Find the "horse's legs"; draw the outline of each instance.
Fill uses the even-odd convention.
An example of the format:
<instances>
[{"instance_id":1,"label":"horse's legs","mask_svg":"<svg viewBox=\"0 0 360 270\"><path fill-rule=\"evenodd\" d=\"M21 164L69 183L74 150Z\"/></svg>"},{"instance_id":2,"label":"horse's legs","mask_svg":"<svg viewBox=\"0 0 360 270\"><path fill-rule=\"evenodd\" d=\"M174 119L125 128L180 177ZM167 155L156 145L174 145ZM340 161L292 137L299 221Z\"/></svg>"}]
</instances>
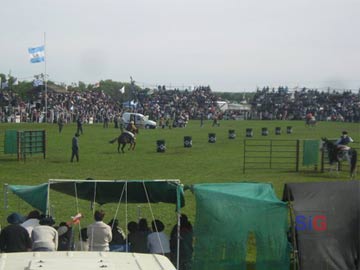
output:
<instances>
[{"instance_id":1,"label":"horse's legs","mask_svg":"<svg viewBox=\"0 0 360 270\"><path fill-rule=\"evenodd\" d=\"M121 149L122 153L125 153L124 150L126 143L123 143Z\"/></svg>"},{"instance_id":2,"label":"horse's legs","mask_svg":"<svg viewBox=\"0 0 360 270\"><path fill-rule=\"evenodd\" d=\"M120 153L120 145L121 145L119 141L118 143L118 153Z\"/></svg>"},{"instance_id":3,"label":"horse's legs","mask_svg":"<svg viewBox=\"0 0 360 270\"><path fill-rule=\"evenodd\" d=\"M329 170L331 176L335 170L336 174L337 172L337 177L339 174L339 162L335 161L331 163L330 164L330 168Z\"/></svg>"},{"instance_id":4,"label":"horse's legs","mask_svg":"<svg viewBox=\"0 0 360 270\"><path fill-rule=\"evenodd\" d=\"M129 150L134 150L136 143L136 141L131 141L129 142L130 146L129 144Z\"/></svg>"},{"instance_id":5,"label":"horse's legs","mask_svg":"<svg viewBox=\"0 0 360 270\"><path fill-rule=\"evenodd\" d=\"M355 179L356 171L357 155L357 154L356 150L349 150L347 158L348 158L350 169L350 179Z\"/></svg>"}]
</instances>

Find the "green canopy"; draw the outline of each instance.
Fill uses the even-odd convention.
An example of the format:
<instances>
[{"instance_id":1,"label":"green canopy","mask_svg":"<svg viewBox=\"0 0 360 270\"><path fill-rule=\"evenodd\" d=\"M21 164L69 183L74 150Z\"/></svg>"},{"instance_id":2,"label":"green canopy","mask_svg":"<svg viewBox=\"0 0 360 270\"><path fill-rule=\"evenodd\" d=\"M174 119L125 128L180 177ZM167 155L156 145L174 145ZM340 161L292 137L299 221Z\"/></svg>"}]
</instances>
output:
<instances>
[{"instance_id":1,"label":"green canopy","mask_svg":"<svg viewBox=\"0 0 360 270\"><path fill-rule=\"evenodd\" d=\"M146 202L156 203L161 202L177 204L177 189L182 188L179 181L169 180L107 180L81 180L83 181L75 180L71 181L65 180L49 180L50 188L57 191L73 196L86 200L94 201L100 204L113 203L118 203L122 193L123 193L121 201L125 203L125 200L130 203L148 203ZM181 207L185 205L183 190L180 194ZM125 191L127 194L125 197Z\"/></svg>"},{"instance_id":2,"label":"green canopy","mask_svg":"<svg viewBox=\"0 0 360 270\"><path fill-rule=\"evenodd\" d=\"M256 270L289 270L289 247L287 239L288 222L287 218L288 212L287 204L277 198L271 185L263 183L223 183L221 184L202 184L194 185L194 192L196 200L196 219L194 231L196 237L194 250L193 269L202 270L211 270L246 269L246 260L247 246L249 235L254 235L256 246Z\"/></svg>"},{"instance_id":3,"label":"green canopy","mask_svg":"<svg viewBox=\"0 0 360 270\"><path fill-rule=\"evenodd\" d=\"M8 188L16 195L25 201L33 207L45 213L47 208L48 183L44 183L46 184L35 185L37 186L19 185L8 185Z\"/></svg>"},{"instance_id":4,"label":"green canopy","mask_svg":"<svg viewBox=\"0 0 360 270\"><path fill-rule=\"evenodd\" d=\"M184 207L185 203L182 185L179 180L49 180L49 183L43 184L36 186L9 185L9 189L15 194L34 207L46 213L48 190L48 184L50 189L82 199L96 202L100 204L113 203L119 202L121 196L121 202L136 203L156 203L160 202L177 204L177 206Z\"/></svg>"}]
</instances>

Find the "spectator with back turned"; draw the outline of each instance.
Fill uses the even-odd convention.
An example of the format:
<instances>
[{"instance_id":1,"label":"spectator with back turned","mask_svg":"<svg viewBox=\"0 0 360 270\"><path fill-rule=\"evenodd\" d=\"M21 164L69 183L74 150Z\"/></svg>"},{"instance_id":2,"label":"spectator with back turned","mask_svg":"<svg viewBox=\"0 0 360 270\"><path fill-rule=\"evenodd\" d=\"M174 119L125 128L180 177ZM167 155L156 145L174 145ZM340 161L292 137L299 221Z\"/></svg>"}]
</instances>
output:
<instances>
[{"instance_id":1,"label":"spectator with back turned","mask_svg":"<svg viewBox=\"0 0 360 270\"><path fill-rule=\"evenodd\" d=\"M35 251L56 251L58 248L58 233L56 229L52 227L55 223L55 222L51 216L46 216L42 218L41 218L39 226L34 227L31 238L32 238L33 243L32 250Z\"/></svg>"},{"instance_id":2,"label":"spectator with back turned","mask_svg":"<svg viewBox=\"0 0 360 270\"><path fill-rule=\"evenodd\" d=\"M110 251L109 244L112 240L112 230L110 226L103 222L104 216L105 216L105 212L101 210L97 210L96 212L95 210L94 216L95 222L89 225L87 229L87 233L89 245L89 251Z\"/></svg>"},{"instance_id":3,"label":"spectator with back turned","mask_svg":"<svg viewBox=\"0 0 360 270\"><path fill-rule=\"evenodd\" d=\"M87 232L87 228L82 228L80 231L79 237L79 241L77 242L76 249L78 251L89 251L89 246Z\"/></svg>"},{"instance_id":4,"label":"spectator with back turned","mask_svg":"<svg viewBox=\"0 0 360 270\"><path fill-rule=\"evenodd\" d=\"M137 223L133 221L132 221L128 223L127 227L129 232L128 235L127 240L130 246L130 250L131 252L142 253L148 253L147 242L147 234L142 231L140 231Z\"/></svg>"},{"instance_id":5,"label":"spectator with back turned","mask_svg":"<svg viewBox=\"0 0 360 270\"><path fill-rule=\"evenodd\" d=\"M192 255L193 251L193 231L191 223L188 221L188 217L183 213L180 218L180 236L179 234L180 239L179 258L179 270L189 270L191 266ZM174 265L176 265L177 259L177 250L178 252L177 245L178 235L177 230L178 228L176 223L171 232L170 241L171 255L171 259Z\"/></svg>"},{"instance_id":6,"label":"spectator with back turned","mask_svg":"<svg viewBox=\"0 0 360 270\"><path fill-rule=\"evenodd\" d=\"M28 215L26 221L25 221L20 225L23 227L28 231L30 238L31 236L31 234L34 227L39 226L39 222L41 217L40 212L37 210L32 210Z\"/></svg>"},{"instance_id":7,"label":"spectator with back turned","mask_svg":"<svg viewBox=\"0 0 360 270\"><path fill-rule=\"evenodd\" d=\"M164 231L165 227L163 223L159 220L155 219L157 220L152 221L152 233L149 234L147 238L147 242L148 248L150 253L156 254L160 254L164 255L170 259L170 244L168 236L166 235Z\"/></svg>"},{"instance_id":8,"label":"spectator with back turned","mask_svg":"<svg viewBox=\"0 0 360 270\"><path fill-rule=\"evenodd\" d=\"M7 220L9 224L1 231L0 236L0 252L23 252L31 250L32 244L28 231L20 225L24 219L17 213L13 213L8 216Z\"/></svg>"},{"instance_id":9,"label":"spectator with back turned","mask_svg":"<svg viewBox=\"0 0 360 270\"><path fill-rule=\"evenodd\" d=\"M118 219L113 219L107 224L111 227L112 231L112 239L110 243L109 244L110 251L126 251L126 248L125 243L126 245L125 235L122 229L119 225L119 223Z\"/></svg>"}]
</instances>

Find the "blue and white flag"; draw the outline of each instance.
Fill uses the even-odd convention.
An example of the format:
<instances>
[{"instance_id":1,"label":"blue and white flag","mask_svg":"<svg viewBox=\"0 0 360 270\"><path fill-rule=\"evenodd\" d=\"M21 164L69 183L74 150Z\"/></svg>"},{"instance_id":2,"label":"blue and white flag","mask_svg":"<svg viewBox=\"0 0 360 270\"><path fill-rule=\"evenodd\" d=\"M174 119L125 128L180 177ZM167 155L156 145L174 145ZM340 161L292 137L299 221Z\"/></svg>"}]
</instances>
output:
<instances>
[{"instance_id":1,"label":"blue and white flag","mask_svg":"<svg viewBox=\"0 0 360 270\"><path fill-rule=\"evenodd\" d=\"M44 45L42 46L31 48L29 48L28 51L30 55L30 62L33 63L37 63L45 61L45 47Z\"/></svg>"},{"instance_id":2,"label":"blue and white flag","mask_svg":"<svg viewBox=\"0 0 360 270\"><path fill-rule=\"evenodd\" d=\"M1 85L1 89L9 88L8 87L8 82L6 81L4 82L2 82Z\"/></svg>"},{"instance_id":3,"label":"blue and white flag","mask_svg":"<svg viewBox=\"0 0 360 270\"><path fill-rule=\"evenodd\" d=\"M33 82L33 87L36 87L44 85L43 84L43 80L39 79L35 79Z\"/></svg>"}]
</instances>

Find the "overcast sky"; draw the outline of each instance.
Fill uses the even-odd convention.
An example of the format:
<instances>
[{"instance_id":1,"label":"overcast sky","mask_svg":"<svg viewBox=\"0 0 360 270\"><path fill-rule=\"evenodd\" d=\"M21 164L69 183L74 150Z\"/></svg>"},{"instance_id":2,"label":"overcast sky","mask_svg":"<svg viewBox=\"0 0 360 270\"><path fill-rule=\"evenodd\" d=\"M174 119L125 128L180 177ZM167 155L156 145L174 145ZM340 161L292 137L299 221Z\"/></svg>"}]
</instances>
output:
<instances>
[{"instance_id":1,"label":"overcast sky","mask_svg":"<svg viewBox=\"0 0 360 270\"><path fill-rule=\"evenodd\" d=\"M44 64L30 64L27 48L44 44L44 31L46 35L47 72L53 81L68 83L82 81L88 83L94 83L101 80L129 81L131 75L139 86L162 85L184 86L193 85L210 85L213 91L224 91L233 92L255 90L257 86L276 86L280 85L313 87L360 88L360 0L97 0L3 0L0 6L1 43L0 58L0 73L8 73L10 69L13 76L21 78L29 78L44 71Z\"/></svg>"}]
</instances>

